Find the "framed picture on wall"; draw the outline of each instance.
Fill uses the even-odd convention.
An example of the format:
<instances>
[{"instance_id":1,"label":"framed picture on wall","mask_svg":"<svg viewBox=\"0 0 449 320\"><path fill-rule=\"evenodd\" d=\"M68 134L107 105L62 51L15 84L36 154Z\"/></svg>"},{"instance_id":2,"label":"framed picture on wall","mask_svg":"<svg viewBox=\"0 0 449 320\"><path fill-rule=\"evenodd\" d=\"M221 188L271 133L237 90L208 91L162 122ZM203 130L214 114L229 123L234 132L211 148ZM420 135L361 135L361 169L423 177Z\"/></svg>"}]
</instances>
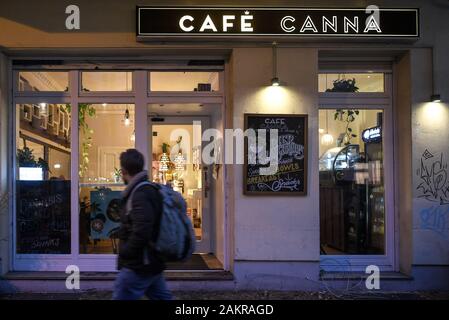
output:
<instances>
[{"instance_id":1,"label":"framed picture on wall","mask_svg":"<svg viewBox=\"0 0 449 320\"><path fill-rule=\"evenodd\" d=\"M244 114L244 127L245 131L252 128L256 138L256 143L250 142L248 138L245 138L243 193L246 195L278 195L283 196L287 195L298 196L302 196L307 195L307 142L308 116L301 114L294 115L272 114ZM270 130L277 130L278 136L278 154L277 158L270 154ZM258 129L266 129L265 140L265 145L261 144L263 136L258 137ZM267 154L268 162L260 155ZM270 166L271 161L271 167L278 170L267 170Z\"/></svg>"}]
</instances>

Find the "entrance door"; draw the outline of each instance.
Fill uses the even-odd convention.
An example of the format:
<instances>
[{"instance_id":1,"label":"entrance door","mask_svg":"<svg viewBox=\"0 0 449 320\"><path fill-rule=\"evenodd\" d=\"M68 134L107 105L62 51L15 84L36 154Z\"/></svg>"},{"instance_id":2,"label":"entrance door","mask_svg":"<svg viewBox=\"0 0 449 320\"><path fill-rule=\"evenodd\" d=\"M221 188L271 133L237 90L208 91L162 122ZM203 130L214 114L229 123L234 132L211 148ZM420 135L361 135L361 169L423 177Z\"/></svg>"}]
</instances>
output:
<instances>
[{"instance_id":1,"label":"entrance door","mask_svg":"<svg viewBox=\"0 0 449 320\"><path fill-rule=\"evenodd\" d=\"M182 116L175 116L153 117L149 116L149 136L151 155L151 166L149 170L152 181L169 185L182 194L187 204L187 213L193 224L197 240L196 253L210 253L211 249L210 192L210 172L209 167L203 164L201 160L203 145L201 138L203 131L209 127L209 117L203 116L188 117Z\"/></svg>"}]
</instances>

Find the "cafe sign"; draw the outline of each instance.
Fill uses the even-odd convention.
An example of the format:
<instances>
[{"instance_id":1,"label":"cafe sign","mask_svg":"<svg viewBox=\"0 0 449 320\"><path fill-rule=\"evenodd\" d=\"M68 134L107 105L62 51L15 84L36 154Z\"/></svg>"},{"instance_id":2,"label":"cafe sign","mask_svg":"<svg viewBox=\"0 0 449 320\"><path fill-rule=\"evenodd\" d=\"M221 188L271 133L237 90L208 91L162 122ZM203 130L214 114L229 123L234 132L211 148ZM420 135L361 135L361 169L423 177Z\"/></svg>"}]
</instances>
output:
<instances>
[{"instance_id":1,"label":"cafe sign","mask_svg":"<svg viewBox=\"0 0 449 320\"><path fill-rule=\"evenodd\" d=\"M194 7L144 7L137 7L137 37L142 38L230 38L257 37L345 37L349 38L366 37L392 37L413 38L419 36L419 9L378 8L376 5L365 8L273 8L233 8L227 7L223 8L213 7L208 8Z\"/></svg>"}]
</instances>

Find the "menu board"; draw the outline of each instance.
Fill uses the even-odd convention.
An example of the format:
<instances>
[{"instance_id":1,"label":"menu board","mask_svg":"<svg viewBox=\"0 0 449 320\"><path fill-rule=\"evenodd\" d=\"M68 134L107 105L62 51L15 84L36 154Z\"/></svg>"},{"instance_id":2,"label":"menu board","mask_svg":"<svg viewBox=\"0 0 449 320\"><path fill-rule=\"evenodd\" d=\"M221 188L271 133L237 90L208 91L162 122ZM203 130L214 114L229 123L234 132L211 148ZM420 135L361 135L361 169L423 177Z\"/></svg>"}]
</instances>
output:
<instances>
[{"instance_id":1,"label":"menu board","mask_svg":"<svg viewBox=\"0 0 449 320\"><path fill-rule=\"evenodd\" d=\"M17 181L17 207L16 211L17 249L17 253L22 254L70 254L70 180L49 180L47 181Z\"/></svg>"},{"instance_id":2,"label":"menu board","mask_svg":"<svg viewBox=\"0 0 449 320\"><path fill-rule=\"evenodd\" d=\"M247 195L307 195L307 115L299 115L245 114L245 131L249 129L253 129L255 133L257 144L252 143L248 138L245 141L245 155L243 192ZM271 165L257 156L261 151L267 153L267 158L275 159L269 154L270 146L270 129L277 130L278 136L278 153L277 170L272 173L266 174L262 174L261 168L267 168ZM258 129L267 129L265 136L266 141L266 145L261 144L258 135ZM261 150L261 146L266 148Z\"/></svg>"}]
</instances>

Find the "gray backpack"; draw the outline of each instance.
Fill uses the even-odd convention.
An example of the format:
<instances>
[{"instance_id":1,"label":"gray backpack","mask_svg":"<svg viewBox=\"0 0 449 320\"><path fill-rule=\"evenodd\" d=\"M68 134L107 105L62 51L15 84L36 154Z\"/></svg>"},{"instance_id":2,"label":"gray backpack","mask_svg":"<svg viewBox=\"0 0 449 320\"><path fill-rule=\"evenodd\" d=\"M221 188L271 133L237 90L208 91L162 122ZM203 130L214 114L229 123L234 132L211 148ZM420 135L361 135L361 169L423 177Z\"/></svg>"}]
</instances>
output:
<instances>
[{"instance_id":1,"label":"gray backpack","mask_svg":"<svg viewBox=\"0 0 449 320\"><path fill-rule=\"evenodd\" d=\"M155 243L151 245L161 259L168 262L183 261L188 260L195 250L195 246L196 240L191 221L187 215L187 206L185 201L181 194L170 187L162 184L153 183L145 181L140 183L134 188L129 197L127 203L127 214L132 210L132 198L135 191L141 186L146 185L150 185L158 189L160 195L162 200L162 211L160 221L158 238Z\"/></svg>"}]
</instances>

